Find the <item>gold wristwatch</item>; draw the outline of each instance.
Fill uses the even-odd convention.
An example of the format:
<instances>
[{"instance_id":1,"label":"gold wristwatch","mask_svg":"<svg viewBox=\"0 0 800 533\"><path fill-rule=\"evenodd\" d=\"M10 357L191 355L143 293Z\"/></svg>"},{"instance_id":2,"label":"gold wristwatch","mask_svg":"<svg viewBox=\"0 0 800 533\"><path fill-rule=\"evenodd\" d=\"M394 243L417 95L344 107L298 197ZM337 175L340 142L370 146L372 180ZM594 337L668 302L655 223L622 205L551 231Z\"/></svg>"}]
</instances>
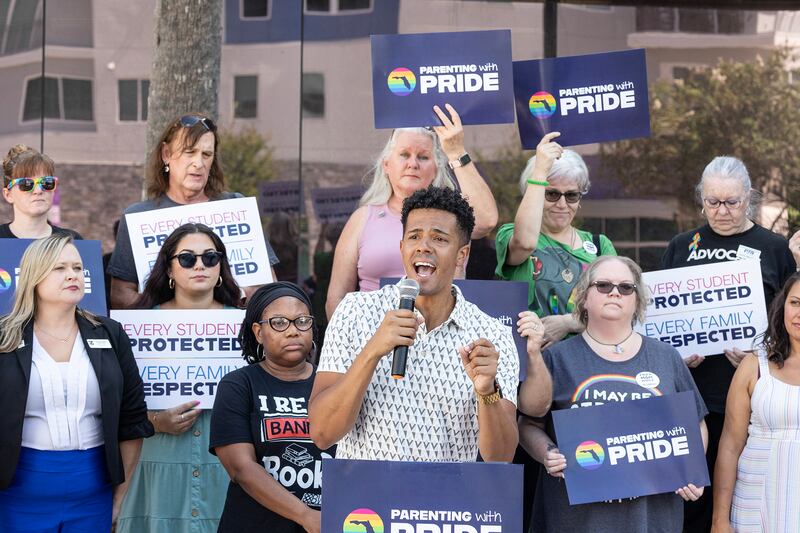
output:
<instances>
[{"instance_id":1,"label":"gold wristwatch","mask_svg":"<svg viewBox=\"0 0 800 533\"><path fill-rule=\"evenodd\" d=\"M496 380L494 386L494 392L490 394L486 395L482 395L476 392L477 397L479 402L484 405L489 405L493 404L497 402L503 398L502 391Z\"/></svg>"}]
</instances>

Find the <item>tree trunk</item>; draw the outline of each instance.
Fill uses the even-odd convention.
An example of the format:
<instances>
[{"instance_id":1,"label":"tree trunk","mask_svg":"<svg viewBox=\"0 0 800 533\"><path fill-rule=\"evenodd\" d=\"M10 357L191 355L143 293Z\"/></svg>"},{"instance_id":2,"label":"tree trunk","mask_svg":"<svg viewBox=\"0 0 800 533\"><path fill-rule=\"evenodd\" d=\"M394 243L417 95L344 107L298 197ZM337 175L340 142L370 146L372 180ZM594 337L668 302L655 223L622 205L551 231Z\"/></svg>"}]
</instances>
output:
<instances>
[{"instance_id":1,"label":"tree trunk","mask_svg":"<svg viewBox=\"0 0 800 533\"><path fill-rule=\"evenodd\" d=\"M148 108L148 117L145 161L168 121L177 115L189 112L201 112L207 114L217 121L221 49L221 24L222 0L157 0L155 16L153 64L151 74Z\"/></svg>"}]
</instances>

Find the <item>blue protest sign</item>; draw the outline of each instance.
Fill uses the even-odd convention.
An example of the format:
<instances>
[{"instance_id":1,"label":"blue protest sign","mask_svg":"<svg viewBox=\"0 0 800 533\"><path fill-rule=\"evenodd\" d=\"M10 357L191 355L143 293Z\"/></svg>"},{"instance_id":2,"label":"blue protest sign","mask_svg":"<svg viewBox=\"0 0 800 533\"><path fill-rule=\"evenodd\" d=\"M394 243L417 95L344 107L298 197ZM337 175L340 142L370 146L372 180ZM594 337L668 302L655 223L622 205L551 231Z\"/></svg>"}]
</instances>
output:
<instances>
[{"instance_id":1,"label":"blue protest sign","mask_svg":"<svg viewBox=\"0 0 800 533\"><path fill-rule=\"evenodd\" d=\"M505 325L511 328L520 363L520 381L524 380L527 374L527 340L518 333L516 324L520 312L528 310L527 297L528 286L527 282L511 281L481 280L467 280L457 279L452 282L460 288L465 299L474 304L483 312L499 320ZM381 287L399 282L398 278L381 278L380 283Z\"/></svg>"},{"instance_id":2,"label":"blue protest sign","mask_svg":"<svg viewBox=\"0 0 800 533\"><path fill-rule=\"evenodd\" d=\"M374 117L376 128L390 128L441 125L433 109L435 104L444 110L444 103L450 103L459 114L463 124L490 124L514 122L511 52L511 30L479 31L396 35L375 35L371 36Z\"/></svg>"},{"instance_id":3,"label":"blue protest sign","mask_svg":"<svg viewBox=\"0 0 800 533\"><path fill-rule=\"evenodd\" d=\"M693 391L679 393L625 402L614 402L593 407L558 410L552 413L559 449L568 461L565 476L570 505L670 492L691 483L699 487L709 485L709 478Z\"/></svg>"},{"instance_id":4,"label":"blue protest sign","mask_svg":"<svg viewBox=\"0 0 800 533\"><path fill-rule=\"evenodd\" d=\"M323 223L327 222L346 221L357 208L360 199L365 190L359 185L352 186L323 188L316 188L311 190L311 194L312 204L317 220Z\"/></svg>"},{"instance_id":5,"label":"blue protest sign","mask_svg":"<svg viewBox=\"0 0 800 533\"><path fill-rule=\"evenodd\" d=\"M107 308L101 246L100 241L90 240L75 240L73 242L81 256L84 266L85 295L78 306L98 315L107 315ZM0 256L0 315L9 313L13 304L13 298L19 272L19 264L24 253L28 246L34 241L30 239L0 239L0 248L3 252Z\"/></svg>"},{"instance_id":6,"label":"blue protest sign","mask_svg":"<svg viewBox=\"0 0 800 533\"><path fill-rule=\"evenodd\" d=\"M518 465L495 463L427 463L323 459L324 482L322 486L322 531L350 533L406 533L429 532L473 533L516 533L522 531L522 467Z\"/></svg>"},{"instance_id":7,"label":"blue protest sign","mask_svg":"<svg viewBox=\"0 0 800 533\"><path fill-rule=\"evenodd\" d=\"M299 212L300 206L300 184L298 180L287 180L283 181L261 182L258 185L259 196L258 203L261 215L270 215L277 212L295 213Z\"/></svg>"},{"instance_id":8,"label":"blue protest sign","mask_svg":"<svg viewBox=\"0 0 800 533\"><path fill-rule=\"evenodd\" d=\"M646 62L644 49L537 60L513 62L515 99L518 127L524 149L534 149L544 134L558 130L562 135L555 141L565 146L650 136L650 129Z\"/></svg>"}]
</instances>

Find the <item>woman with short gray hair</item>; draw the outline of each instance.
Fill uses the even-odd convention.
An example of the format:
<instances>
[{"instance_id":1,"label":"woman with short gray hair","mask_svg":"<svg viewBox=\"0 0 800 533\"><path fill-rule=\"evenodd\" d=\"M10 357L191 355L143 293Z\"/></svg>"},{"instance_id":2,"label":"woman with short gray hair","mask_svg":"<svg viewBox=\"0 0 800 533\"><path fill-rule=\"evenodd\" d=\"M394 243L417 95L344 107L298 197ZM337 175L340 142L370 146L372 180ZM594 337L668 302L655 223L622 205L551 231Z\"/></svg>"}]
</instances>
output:
<instances>
[{"instance_id":1,"label":"woman with short gray hair","mask_svg":"<svg viewBox=\"0 0 800 533\"><path fill-rule=\"evenodd\" d=\"M588 192L590 184L587 167L579 154L561 147L555 140L561 133L553 132L544 136L521 176L520 183L523 195L513 223L503 225L498 231L496 239L497 263L496 274L500 279L528 282L528 308L541 317L545 327L544 344L548 345L583 329L580 323L572 318L573 302L572 291L585 267L601 255L617 255L611 242L605 235L594 235L573 226L574 218L580 208L580 200Z\"/></svg>"},{"instance_id":2,"label":"woman with short gray hair","mask_svg":"<svg viewBox=\"0 0 800 533\"><path fill-rule=\"evenodd\" d=\"M662 258L662 268L667 269L700 265L751 258L759 259L767 308L786 280L796 269L796 262L785 238L752 221L760 195L752 186L747 168L741 160L730 156L718 156L708 163L696 188L697 198L702 207L701 212L707 220L706 224L675 236L670 242ZM709 431L709 448L707 459L710 474L713 478L717 449L722 430L728 390L736 368L747 353L732 346L721 354L710 356L692 355L683 360L689 367L709 410L706 420ZM687 504L685 530L689 532L707 531L711 528L712 496L710 490L699 501Z\"/></svg>"}]
</instances>

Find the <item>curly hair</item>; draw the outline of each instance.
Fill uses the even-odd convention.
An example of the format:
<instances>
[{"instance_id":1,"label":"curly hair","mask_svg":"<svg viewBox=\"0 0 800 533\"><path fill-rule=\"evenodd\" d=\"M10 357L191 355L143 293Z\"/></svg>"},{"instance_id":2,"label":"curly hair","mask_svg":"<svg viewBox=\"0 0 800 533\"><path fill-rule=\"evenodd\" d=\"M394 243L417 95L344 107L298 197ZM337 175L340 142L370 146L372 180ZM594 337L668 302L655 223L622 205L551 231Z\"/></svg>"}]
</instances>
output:
<instances>
[{"instance_id":1,"label":"curly hair","mask_svg":"<svg viewBox=\"0 0 800 533\"><path fill-rule=\"evenodd\" d=\"M796 272L789 277L781 290L774 298L771 303L768 318L768 326L766 331L763 335L763 346L767 354L769 360L773 362L780 368L782 368L785 360L789 357L791 350L790 338L785 326L784 319L785 306L786 300L794 285L800 278L800 272Z\"/></svg>"},{"instance_id":2,"label":"curly hair","mask_svg":"<svg viewBox=\"0 0 800 533\"><path fill-rule=\"evenodd\" d=\"M451 213L456 217L458 228L461 234L461 245L469 244L475 224L474 210L458 191L447 188L432 186L415 192L403 202L401 218L403 229L405 229L409 213L416 209L435 209Z\"/></svg>"}]
</instances>

